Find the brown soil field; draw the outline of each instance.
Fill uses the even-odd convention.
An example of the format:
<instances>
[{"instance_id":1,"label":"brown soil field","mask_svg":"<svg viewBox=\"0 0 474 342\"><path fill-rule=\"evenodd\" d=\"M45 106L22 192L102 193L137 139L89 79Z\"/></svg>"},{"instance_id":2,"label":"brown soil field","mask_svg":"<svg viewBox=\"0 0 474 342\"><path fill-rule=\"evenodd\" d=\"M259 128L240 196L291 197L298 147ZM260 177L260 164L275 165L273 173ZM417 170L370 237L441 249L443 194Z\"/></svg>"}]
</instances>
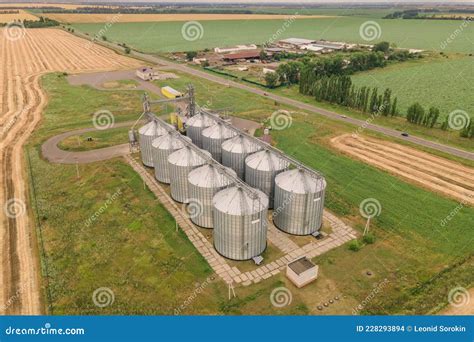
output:
<instances>
[{"instance_id":1,"label":"brown soil field","mask_svg":"<svg viewBox=\"0 0 474 342\"><path fill-rule=\"evenodd\" d=\"M19 10L19 13L1 13L2 11L0 10L0 23L8 23L12 22L16 20L39 20L39 18L23 10Z\"/></svg>"},{"instance_id":2,"label":"brown soil field","mask_svg":"<svg viewBox=\"0 0 474 342\"><path fill-rule=\"evenodd\" d=\"M387 171L393 174L425 188L447 196L457 200L464 204L474 205L474 169L468 167L415 149L398 144L367 137L355 136L346 134L331 139L332 145L344 153L361 160L380 169Z\"/></svg>"},{"instance_id":3,"label":"brown soil field","mask_svg":"<svg viewBox=\"0 0 474 342\"><path fill-rule=\"evenodd\" d=\"M121 15L113 14L86 14L48 13L47 16L52 19L65 23L102 23L110 21L115 16L114 22L119 22L123 23L128 22L159 22L182 21L192 21L229 20L259 20L282 19L287 19L289 15L270 15L248 14L125 14ZM326 18L331 16L297 16L297 18Z\"/></svg>"},{"instance_id":4,"label":"brown soil field","mask_svg":"<svg viewBox=\"0 0 474 342\"><path fill-rule=\"evenodd\" d=\"M39 314L43 312L41 301L41 284L37 254L35 231L35 223L31 215L32 210L28 200L28 183L23 146L41 118L41 113L47 102L47 98L40 86L40 79L43 74L53 72L64 72L73 73L125 69L140 66L138 61L119 55L103 47L95 45L58 29L37 29L8 32L3 28L0 32L0 171L0 249L0 314ZM11 209L10 203L15 203L17 210Z\"/></svg>"}]
</instances>

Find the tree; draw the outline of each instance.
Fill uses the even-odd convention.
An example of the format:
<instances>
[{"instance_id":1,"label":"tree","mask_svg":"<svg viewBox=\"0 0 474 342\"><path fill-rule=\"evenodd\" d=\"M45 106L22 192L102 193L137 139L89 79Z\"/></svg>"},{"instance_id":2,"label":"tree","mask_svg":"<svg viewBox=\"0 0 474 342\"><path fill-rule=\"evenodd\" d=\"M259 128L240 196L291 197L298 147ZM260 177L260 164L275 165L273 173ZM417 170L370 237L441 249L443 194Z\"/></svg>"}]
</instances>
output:
<instances>
[{"instance_id":1,"label":"tree","mask_svg":"<svg viewBox=\"0 0 474 342\"><path fill-rule=\"evenodd\" d=\"M101 37L103 41L107 41L107 37L104 35L101 36Z\"/></svg>"},{"instance_id":2,"label":"tree","mask_svg":"<svg viewBox=\"0 0 474 342\"><path fill-rule=\"evenodd\" d=\"M196 56L197 58L198 53L195 51L189 51L187 52L186 53L186 58L188 61L192 61Z\"/></svg>"},{"instance_id":3,"label":"tree","mask_svg":"<svg viewBox=\"0 0 474 342\"><path fill-rule=\"evenodd\" d=\"M124 49L126 54L130 54L131 50L130 47L126 46L125 47Z\"/></svg>"},{"instance_id":4,"label":"tree","mask_svg":"<svg viewBox=\"0 0 474 342\"><path fill-rule=\"evenodd\" d=\"M396 116L397 114L397 97L395 97L392 104L391 109L391 113L390 111L391 116Z\"/></svg>"},{"instance_id":5,"label":"tree","mask_svg":"<svg viewBox=\"0 0 474 342\"><path fill-rule=\"evenodd\" d=\"M373 50L375 52L380 52L378 51L385 53L383 54L387 54L388 53L390 49L390 45L389 42L383 41L374 45Z\"/></svg>"},{"instance_id":6,"label":"tree","mask_svg":"<svg viewBox=\"0 0 474 342\"><path fill-rule=\"evenodd\" d=\"M275 88L277 85L279 76L274 72L270 72L266 74L265 75L265 80L267 87L271 88Z\"/></svg>"},{"instance_id":7,"label":"tree","mask_svg":"<svg viewBox=\"0 0 474 342\"><path fill-rule=\"evenodd\" d=\"M267 53L263 50L261 50L260 53L260 60L264 61L268 59L268 57Z\"/></svg>"}]
</instances>

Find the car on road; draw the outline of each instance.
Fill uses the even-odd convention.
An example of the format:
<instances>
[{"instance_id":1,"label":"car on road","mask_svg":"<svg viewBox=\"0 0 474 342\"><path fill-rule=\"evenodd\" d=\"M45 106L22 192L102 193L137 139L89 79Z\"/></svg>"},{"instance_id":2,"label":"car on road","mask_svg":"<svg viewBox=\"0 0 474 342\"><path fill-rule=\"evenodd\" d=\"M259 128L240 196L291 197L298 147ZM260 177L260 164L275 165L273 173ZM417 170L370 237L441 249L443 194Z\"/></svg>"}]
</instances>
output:
<instances>
[{"instance_id":1,"label":"car on road","mask_svg":"<svg viewBox=\"0 0 474 342\"><path fill-rule=\"evenodd\" d=\"M402 132L401 135L405 137L408 137L410 135L408 133L404 132Z\"/></svg>"}]
</instances>

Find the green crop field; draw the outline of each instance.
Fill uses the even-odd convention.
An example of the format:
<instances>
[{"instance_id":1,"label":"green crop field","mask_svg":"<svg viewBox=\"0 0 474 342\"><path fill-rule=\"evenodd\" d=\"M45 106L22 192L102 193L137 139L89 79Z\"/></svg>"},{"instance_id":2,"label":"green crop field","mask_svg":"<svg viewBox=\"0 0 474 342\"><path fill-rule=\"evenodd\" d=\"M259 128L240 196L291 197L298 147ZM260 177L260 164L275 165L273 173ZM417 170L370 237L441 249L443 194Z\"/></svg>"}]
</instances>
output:
<instances>
[{"instance_id":1,"label":"green crop field","mask_svg":"<svg viewBox=\"0 0 474 342\"><path fill-rule=\"evenodd\" d=\"M458 21L410 20L388 20L365 17L338 17L336 18L300 19L293 22L277 38L299 37L304 38L337 40L362 43L372 43L383 40L394 43L400 47L425 49L430 50L440 50L442 42L448 38L462 23ZM181 31L184 23L180 22L115 23L107 30L106 35L109 40L127 44L141 51L157 53L164 52L197 50L241 43L263 43L267 41L283 27L284 20L257 20L255 21L202 21L202 38L194 41L188 41L183 38ZM474 29L471 25L448 44L444 51L455 52L472 52L472 42L474 38ZM380 38L368 42L362 39L359 33L359 29L364 22L375 20L380 26ZM73 27L94 36L103 28L105 24L73 24Z\"/></svg>"},{"instance_id":2,"label":"green crop field","mask_svg":"<svg viewBox=\"0 0 474 342\"><path fill-rule=\"evenodd\" d=\"M449 55L449 57L429 58L396 64L384 68L365 72L354 75L352 79L356 85L363 86L378 87L382 92L386 88L392 89L394 95L398 97L399 108L405 115L407 107L415 102L420 102L424 107L437 106L441 111L440 121L451 112L458 109L464 110L474 118L474 103L471 96L474 92L474 56L467 56Z\"/></svg>"}]
</instances>

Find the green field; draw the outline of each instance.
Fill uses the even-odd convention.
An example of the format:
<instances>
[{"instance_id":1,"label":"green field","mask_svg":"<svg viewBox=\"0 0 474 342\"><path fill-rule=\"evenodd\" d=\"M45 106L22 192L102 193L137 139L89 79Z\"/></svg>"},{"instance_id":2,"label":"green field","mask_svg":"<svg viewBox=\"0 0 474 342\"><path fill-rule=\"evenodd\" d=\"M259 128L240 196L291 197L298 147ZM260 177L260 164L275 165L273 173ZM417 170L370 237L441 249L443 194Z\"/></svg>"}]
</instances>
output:
<instances>
[{"instance_id":1,"label":"green field","mask_svg":"<svg viewBox=\"0 0 474 342\"><path fill-rule=\"evenodd\" d=\"M416 102L421 103L424 107L437 106L441 111L440 121L453 110L461 109L474 116L474 103L470 94L474 94L474 57L470 56L449 55L449 59L445 57L429 58L390 65L386 68L369 71L357 74L352 77L353 82L359 86L378 87L382 93L386 87L392 89L393 95L398 97L398 103L403 115L405 115L407 107Z\"/></svg>"},{"instance_id":2,"label":"green field","mask_svg":"<svg viewBox=\"0 0 474 342\"><path fill-rule=\"evenodd\" d=\"M141 51L155 53L164 52L198 50L242 43L263 43L270 39L284 24L284 20L257 20L255 21L202 21L203 30L201 39L194 41L186 41L180 33L184 22L115 23L109 28L106 35L109 40L124 43ZM302 19L294 21L278 38L299 37L303 38L339 40L351 42L366 43L372 43L383 40L394 43L400 47L425 49L430 50L440 50L440 44L454 32L460 25L460 21L408 20L393 20L375 19L381 28L381 34L379 39L368 42L362 39L359 33L360 26L368 20L375 20L370 17L338 17L336 18ZM448 45L444 51L455 52L472 52L472 42L474 38L474 28L469 26ZM105 24L72 24L79 30L94 35L102 29Z\"/></svg>"}]
</instances>

